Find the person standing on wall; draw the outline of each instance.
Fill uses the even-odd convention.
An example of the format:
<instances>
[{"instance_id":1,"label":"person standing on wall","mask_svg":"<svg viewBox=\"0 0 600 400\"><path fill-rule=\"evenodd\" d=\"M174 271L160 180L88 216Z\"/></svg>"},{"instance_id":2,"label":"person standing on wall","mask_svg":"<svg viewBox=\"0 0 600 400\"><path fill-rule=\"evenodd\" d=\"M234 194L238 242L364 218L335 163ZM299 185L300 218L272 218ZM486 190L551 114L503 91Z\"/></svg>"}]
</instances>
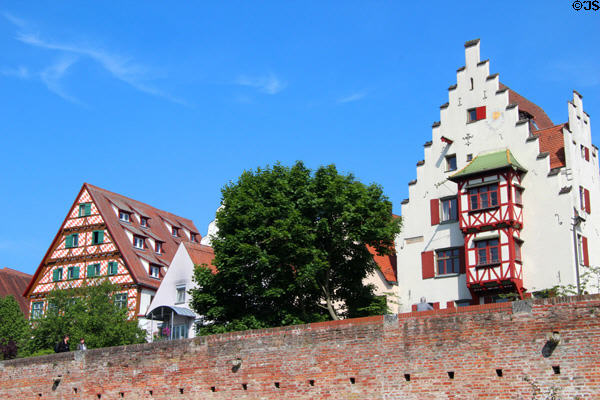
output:
<instances>
[{"instance_id":1,"label":"person standing on wall","mask_svg":"<svg viewBox=\"0 0 600 400\"><path fill-rule=\"evenodd\" d=\"M65 335L61 341L56 344L55 349L54 349L56 353L66 352L70 351L69 343L69 336L67 335Z\"/></svg>"},{"instance_id":2,"label":"person standing on wall","mask_svg":"<svg viewBox=\"0 0 600 400\"><path fill-rule=\"evenodd\" d=\"M85 343L85 339L83 338L81 338L79 343L77 349L78 350L84 351L87 350L87 345Z\"/></svg>"}]
</instances>

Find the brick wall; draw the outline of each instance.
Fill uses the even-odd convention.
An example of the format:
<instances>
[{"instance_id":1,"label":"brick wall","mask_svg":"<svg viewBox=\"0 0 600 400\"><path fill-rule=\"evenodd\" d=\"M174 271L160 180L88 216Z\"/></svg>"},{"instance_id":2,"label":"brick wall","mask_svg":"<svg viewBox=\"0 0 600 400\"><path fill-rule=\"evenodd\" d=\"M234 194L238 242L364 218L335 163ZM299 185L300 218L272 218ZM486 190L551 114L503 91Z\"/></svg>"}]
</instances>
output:
<instances>
[{"instance_id":1,"label":"brick wall","mask_svg":"<svg viewBox=\"0 0 600 400\"><path fill-rule=\"evenodd\" d=\"M322 323L265 330L234 333L186 340L92 350L0 362L0 399L293 399L585 399L600 398L600 296L576 297L496 304ZM548 339L554 331L559 333L561 342L553 349Z\"/></svg>"}]
</instances>

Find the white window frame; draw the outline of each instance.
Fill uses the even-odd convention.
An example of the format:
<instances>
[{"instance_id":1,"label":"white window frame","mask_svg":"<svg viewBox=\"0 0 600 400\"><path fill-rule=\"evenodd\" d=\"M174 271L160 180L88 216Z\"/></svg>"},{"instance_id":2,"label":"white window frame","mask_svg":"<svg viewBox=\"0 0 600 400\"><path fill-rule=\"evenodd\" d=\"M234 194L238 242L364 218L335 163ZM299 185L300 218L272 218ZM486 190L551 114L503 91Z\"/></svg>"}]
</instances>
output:
<instances>
[{"instance_id":1,"label":"white window frame","mask_svg":"<svg viewBox=\"0 0 600 400\"><path fill-rule=\"evenodd\" d=\"M449 197L440 199L440 222L454 222L458 221L458 201L457 196L452 196L454 197ZM455 210L455 214L454 219L451 210L451 205L446 212L444 205L446 203L452 204L452 201L454 201Z\"/></svg>"},{"instance_id":2,"label":"white window frame","mask_svg":"<svg viewBox=\"0 0 600 400\"><path fill-rule=\"evenodd\" d=\"M119 220L122 221L126 222L130 222L130 215L129 213L122 210L119 210Z\"/></svg>"},{"instance_id":3,"label":"white window frame","mask_svg":"<svg viewBox=\"0 0 600 400\"><path fill-rule=\"evenodd\" d=\"M185 303L186 297L186 287L184 286L177 286L176 289L176 297L175 304L180 304Z\"/></svg>"},{"instance_id":4,"label":"white window frame","mask_svg":"<svg viewBox=\"0 0 600 400\"><path fill-rule=\"evenodd\" d=\"M158 279L160 278L160 267L155 265L150 265L150 269L149 273L151 277Z\"/></svg>"}]
</instances>

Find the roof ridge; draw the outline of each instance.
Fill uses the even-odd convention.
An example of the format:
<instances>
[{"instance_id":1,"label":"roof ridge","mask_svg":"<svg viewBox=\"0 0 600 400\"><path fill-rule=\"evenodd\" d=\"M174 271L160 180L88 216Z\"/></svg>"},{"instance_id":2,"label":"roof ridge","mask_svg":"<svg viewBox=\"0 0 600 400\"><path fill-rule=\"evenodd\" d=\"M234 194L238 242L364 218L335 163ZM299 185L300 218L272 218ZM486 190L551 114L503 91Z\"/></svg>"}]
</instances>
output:
<instances>
[{"instance_id":1,"label":"roof ridge","mask_svg":"<svg viewBox=\"0 0 600 400\"><path fill-rule=\"evenodd\" d=\"M12 268L6 267L0 269L0 272L10 273L22 275L22 276L30 278L32 277L32 275Z\"/></svg>"},{"instance_id":2,"label":"roof ridge","mask_svg":"<svg viewBox=\"0 0 600 400\"><path fill-rule=\"evenodd\" d=\"M563 123L557 124L550 127L545 128L541 129L539 129L533 132L534 135L536 135L541 132L547 131L552 129L556 129L558 127L564 127L567 123L565 122Z\"/></svg>"}]
</instances>

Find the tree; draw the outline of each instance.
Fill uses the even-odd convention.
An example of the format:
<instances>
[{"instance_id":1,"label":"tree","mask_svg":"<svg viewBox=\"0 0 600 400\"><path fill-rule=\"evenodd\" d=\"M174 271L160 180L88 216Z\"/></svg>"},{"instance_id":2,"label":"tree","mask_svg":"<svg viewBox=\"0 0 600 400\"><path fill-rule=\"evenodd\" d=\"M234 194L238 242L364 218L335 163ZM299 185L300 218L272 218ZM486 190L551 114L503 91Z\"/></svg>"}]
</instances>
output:
<instances>
[{"instance_id":1,"label":"tree","mask_svg":"<svg viewBox=\"0 0 600 400\"><path fill-rule=\"evenodd\" d=\"M380 254L389 254L392 250L394 237L400 230L401 220L392 216L392 207L379 185L373 184L367 186L359 182L351 175L340 175L333 165L321 167L313 173L298 161L292 168L280 165L243 173L236 183L227 184L222 190L222 206L218 212L216 221L218 233L212 240L218 273L212 274L208 268L196 267L194 279L200 288L192 291L192 307L209 322L200 331L206 333L277 326L385 313L385 303L375 296L372 287L363 284L363 279L377 268L366 246L370 245Z\"/></svg>"},{"instance_id":2,"label":"tree","mask_svg":"<svg viewBox=\"0 0 600 400\"><path fill-rule=\"evenodd\" d=\"M29 334L29 324L22 312L15 298L11 295L0 299L0 346L3 359L15 358L18 352L22 350Z\"/></svg>"},{"instance_id":3,"label":"tree","mask_svg":"<svg viewBox=\"0 0 600 400\"><path fill-rule=\"evenodd\" d=\"M114 295L122 290L119 286L112 284L107 280L97 280L91 284L76 288L54 290L47 296L48 306L43 317L33 321L32 338L28 346L30 353L48 349L53 349L55 344L65 335L70 335L71 350L75 350L80 338L85 338L88 348L96 348L145 342L145 332L138 325L136 320L128 320L127 307L121 307L114 302Z\"/></svg>"}]
</instances>

